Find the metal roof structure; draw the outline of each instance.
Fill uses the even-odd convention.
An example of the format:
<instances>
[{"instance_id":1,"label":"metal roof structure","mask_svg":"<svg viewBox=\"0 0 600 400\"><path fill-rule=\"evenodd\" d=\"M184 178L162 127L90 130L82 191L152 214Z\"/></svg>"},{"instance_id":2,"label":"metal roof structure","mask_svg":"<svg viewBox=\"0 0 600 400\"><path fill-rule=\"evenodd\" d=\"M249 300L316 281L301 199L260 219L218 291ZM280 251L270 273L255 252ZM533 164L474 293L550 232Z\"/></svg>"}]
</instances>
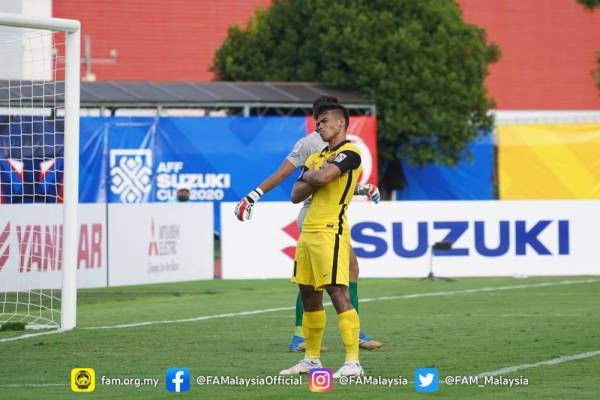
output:
<instances>
[{"instance_id":1,"label":"metal roof structure","mask_svg":"<svg viewBox=\"0 0 600 400\"><path fill-rule=\"evenodd\" d=\"M112 110L127 108L201 108L209 110L227 109L230 114L255 115L276 115L309 114L314 100L321 95L333 95L354 114L376 115L375 102L366 98L355 92L342 90L318 83L296 82L204 82L194 83L178 82L168 83L144 82L100 81L100 82L81 82L80 104L82 108L98 108ZM61 103L64 87L63 82L50 82L14 80L10 81L0 81L0 107L18 107L19 105L31 107L52 107L52 104Z\"/></svg>"}]
</instances>

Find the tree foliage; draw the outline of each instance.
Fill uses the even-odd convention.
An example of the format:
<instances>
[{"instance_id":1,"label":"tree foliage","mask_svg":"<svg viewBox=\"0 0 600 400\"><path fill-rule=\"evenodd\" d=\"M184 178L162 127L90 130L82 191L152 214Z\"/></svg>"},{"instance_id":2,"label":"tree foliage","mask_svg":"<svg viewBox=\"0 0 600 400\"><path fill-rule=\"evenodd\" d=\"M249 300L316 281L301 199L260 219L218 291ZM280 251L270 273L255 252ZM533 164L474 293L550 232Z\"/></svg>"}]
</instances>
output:
<instances>
[{"instance_id":1,"label":"tree foliage","mask_svg":"<svg viewBox=\"0 0 600 400\"><path fill-rule=\"evenodd\" d=\"M596 7L600 6L600 0L577 0L577 1L590 11L593 11Z\"/></svg>"},{"instance_id":2,"label":"tree foliage","mask_svg":"<svg viewBox=\"0 0 600 400\"><path fill-rule=\"evenodd\" d=\"M488 65L499 58L500 52L496 45L487 43L485 30L463 22L461 10L454 0L341 0L274 0L269 10L258 10L246 29L236 26L231 27L227 38L215 55L213 67L218 79L244 81L315 81L327 83L343 89L354 89L376 101L378 112L378 138L380 155L387 160L403 158L414 164L430 162L452 165L464 157L465 145L476 137L479 129L490 129L494 122L488 111L493 105L484 87L484 79L488 72Z\"/></svg>"},{"instance_id":3,"label":"tree foliage","mask_svg":"<svg viewBox=\"0 0 600 400\"><path fill-rule=\"evenodd\" d=\"M589 11L594 11L598 7L600 7L600 0L576 0L581 4ZM597 64L596 70L592 73L596 80L596 85L600 91L600 50L595 53Z\"/></svg>"}]
</instances>

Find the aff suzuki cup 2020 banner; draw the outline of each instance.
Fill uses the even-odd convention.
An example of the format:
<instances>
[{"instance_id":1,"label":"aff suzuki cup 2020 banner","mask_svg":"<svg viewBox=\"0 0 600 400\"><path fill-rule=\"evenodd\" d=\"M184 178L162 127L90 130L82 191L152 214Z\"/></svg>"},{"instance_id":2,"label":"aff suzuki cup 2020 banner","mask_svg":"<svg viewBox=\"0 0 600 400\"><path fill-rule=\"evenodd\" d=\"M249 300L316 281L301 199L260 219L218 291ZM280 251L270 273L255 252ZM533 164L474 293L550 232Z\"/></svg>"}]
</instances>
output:
<instances>
[{"instance_id":1,"label":"aff suzuki cup 2020 banner","mask_svg":"<svg viewBox=\"0 0 600 400\"><path fill-rule=\"evenodd\" d=\"M361 277L426 277L431 264L435 275L447 277L577 275L600 275L597 254L597 240L600 223L600 201L425 201L420 202L383 202L379 204L356 202L351 204L348 211L352 244L358 258ZM255 206L253 219L242 223L233 217L234 203L223 203L221 214L232 218L223 218L222 258L223 278L287 278L291 276L296 243L300 235L295 223L300 206L289 203L259 203ZM433 244L441 241L450 242L450 250L433 250Z\"/></svg>"},{"instance_id":2,"label":"aff suzuki cup 2020 banner","mask_svg":"<svg viewBox=\"0 0 600 400\"><path fill-rule=\"evenodd\" d=\"M178 188L190 189L190 201L238 201L264 179L272 174L285 159L297 141L313 130L314 125L308 117L262 117L186 118L164 117L159 118L137 117L133 118L117 117L106 118L86 117L81 119L81 153L80 202L135 203L166 202L175 200ZM361 151L363 166L362 182L377 183L376 118L371 116L350 117L349 138L355 142ZM263 201L288 201L296 174L265 195Z\"/></svg>"}]
</instances>

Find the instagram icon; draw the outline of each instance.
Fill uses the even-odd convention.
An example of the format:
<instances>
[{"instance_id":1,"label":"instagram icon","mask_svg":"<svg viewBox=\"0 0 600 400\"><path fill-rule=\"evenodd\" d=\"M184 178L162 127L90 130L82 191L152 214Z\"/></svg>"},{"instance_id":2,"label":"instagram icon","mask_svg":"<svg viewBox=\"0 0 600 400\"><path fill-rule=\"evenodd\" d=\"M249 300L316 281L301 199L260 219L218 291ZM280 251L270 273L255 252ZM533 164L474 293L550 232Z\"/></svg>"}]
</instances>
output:
<instances>
[{"instance_id":1,"label":"instagram icon","mask_svg":"<svg viewBox=\"0 0 600 400\"><path fill-rule=\"evenodd\" d=\"M328 392L332 391L333 386L332 379L332 372L331 368L317 368L309 370L308 388L310 392Z\"/></svg>"}]
</instances>

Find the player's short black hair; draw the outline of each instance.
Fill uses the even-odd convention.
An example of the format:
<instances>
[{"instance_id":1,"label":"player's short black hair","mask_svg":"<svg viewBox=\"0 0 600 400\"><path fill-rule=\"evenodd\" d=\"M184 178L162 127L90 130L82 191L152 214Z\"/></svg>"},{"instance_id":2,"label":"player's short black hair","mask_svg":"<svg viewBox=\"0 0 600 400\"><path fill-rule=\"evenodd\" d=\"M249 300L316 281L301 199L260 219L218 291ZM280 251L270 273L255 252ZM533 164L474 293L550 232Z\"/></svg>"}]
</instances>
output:
<instances>
[{"instance_id":1,"label":"player's short black hair","mask_svg":"<svg viewBox=\"0 0 600 400\"><path fill-rule=\"evenodd\" d=\"M326 105L339 104L338 98L331 96L324 95L319 97L313 102L312 113L315 120L318 115L317 113L320 108Z\"/></svg>"},{"instance_id":2,"label":"player's short black hair","mask_svg":"<svg viewBox=\"0 0 600 400\"><path fill-rule=\"evenodd\" d=\"M344 118L345 124L345 128L347 129L349 125L349 114L346 108L342 105L338 103L339 104L324 104L319 107L315 112L315 118L327 111L337 111L338 115Z\"/></svg>"}]
</instances>

